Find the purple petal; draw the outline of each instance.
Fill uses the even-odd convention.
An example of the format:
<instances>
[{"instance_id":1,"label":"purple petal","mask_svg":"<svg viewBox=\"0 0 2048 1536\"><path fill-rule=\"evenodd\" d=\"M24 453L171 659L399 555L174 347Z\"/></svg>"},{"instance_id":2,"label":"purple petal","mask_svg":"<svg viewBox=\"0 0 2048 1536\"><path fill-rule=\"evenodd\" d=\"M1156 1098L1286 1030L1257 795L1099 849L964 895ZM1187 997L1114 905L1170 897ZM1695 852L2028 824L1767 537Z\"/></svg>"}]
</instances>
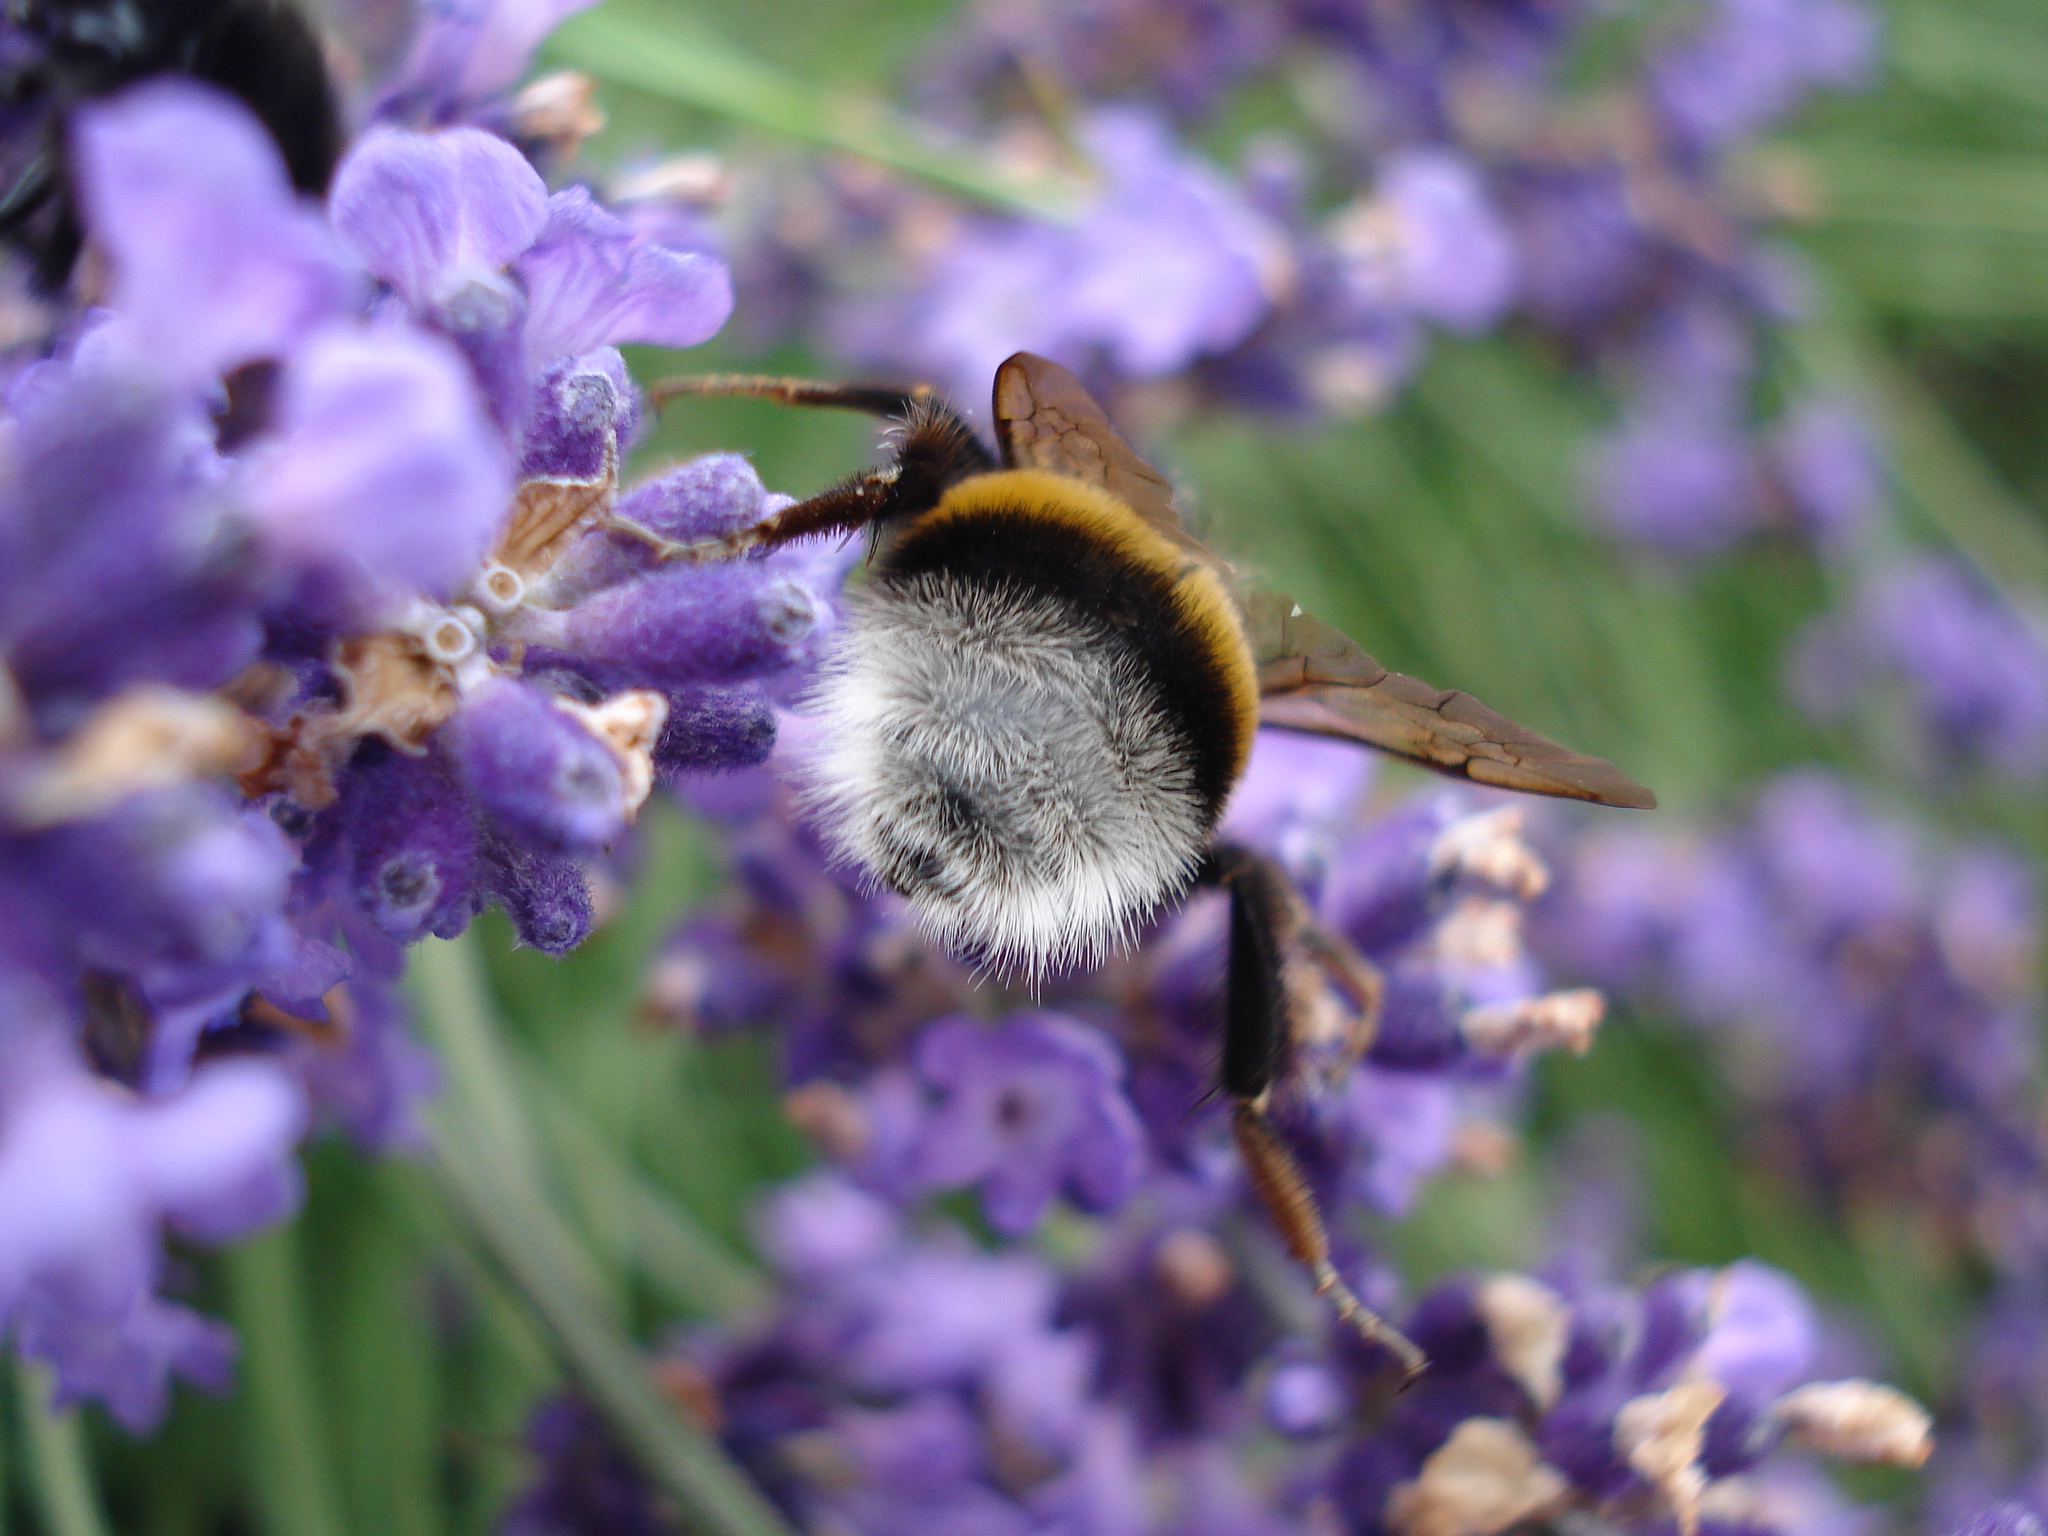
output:
<instances>
[{"instance_id":1,"label":"purple petal","mask_svg":"<svg viewBox=\"0 0 2048 1536\"><path fill-rule=\"evenodd\" d=\"M466 369L445 343L401 330L336 330L318 336L294 359L281 384L278 419L283 441L258 470L252 510L271 545L286 559L366 574L374 580L442 595L474 571L509 505L512 483L503 449L478 400Z\"/></svg>"},{"instance_id":2,"label":"purple petal","mask_svg":"<svg viewBox=\"0 0 2048 1536\"><path fill-rule=\"evenodd\" d=\"M388 93L384 108L412 109L432 118L445 118L477 104L512 85L524 71L533 52L561 20L593 4L596 0L440 0L431 7L423 7L410 58Z\"/></svg>"},{"instance_id":3,"label":"purple petal","mask_svg":"<svg viewBox=\"0 0 2048 1536\"><path fill-rule=\"evenodd\" d=\"M155 1199L165 1218L187 1236L212 1245L232 1241L288 1215L298 1202L301 1187L292 1151L305 1130L306 1108L303 1092L274 1062L243 1058L204 1065L195 1071L186 1089L138 1125L134 1151L139 1163L149 1169Z\"/></svg>"},{"instance_id":4,"label":"purple petal","mask_svg":"<svg viewBox=\"0 0 2048 1536\"><path fill-rule=\"evenodd\" d=\"M74 131L74 151L86 223L112 263L114 307L138 355L174 381L201 381L253 359L275 356L346 303L355 284L319 219L299 204L275 147L257 120L238 102L187 82L160 79L79 113Z\"/></svg>"},{"instance_id":5,"label":"purple petal","mask_svg":"<svg viewBox=\"0 0 2048 1536\"><path fill-rule=\"evenodd\" d=\"M527 356L537 367L559 356L580 354L602 346L628 342L678 347L694 346L715 334L732 310L731 276L723 262L698 254L672 251L637 236L628 224L596 204L582 188L573 188L552 198L545 227L517 264L528 293Z\"/></svg>"},{"instance_id":6,"label":"purple petal","mask_svg":"<svg viewBox=\"0 0 2048 1536\"><path fill-rule=\"evenodd\" d=\"M1443 150L1419 149L1400 152L1389 159L1383 175L1382 193L1401 219L1400 264L1406 298L1422 314L1458 331L1477 332L1495 323L1513 299L1517 275L1514 243L1472 166L1460 156Z\"/></svg>"},{"instance_id":7,"label":"purple petal","mask_svg":"<svg viewBox=\"0 0 2048 1536\"><path fill-rule=\"evenodd\" d=\"M340 240L372 274L388 282L416 307L447 297L464 284L500 272L534 241L549 217L545 185L530 164L506 141L476 129L458 128L428 135L379 126L364 135L338 169L329 201L330 220Z\"/></svg>"}]
</instances>

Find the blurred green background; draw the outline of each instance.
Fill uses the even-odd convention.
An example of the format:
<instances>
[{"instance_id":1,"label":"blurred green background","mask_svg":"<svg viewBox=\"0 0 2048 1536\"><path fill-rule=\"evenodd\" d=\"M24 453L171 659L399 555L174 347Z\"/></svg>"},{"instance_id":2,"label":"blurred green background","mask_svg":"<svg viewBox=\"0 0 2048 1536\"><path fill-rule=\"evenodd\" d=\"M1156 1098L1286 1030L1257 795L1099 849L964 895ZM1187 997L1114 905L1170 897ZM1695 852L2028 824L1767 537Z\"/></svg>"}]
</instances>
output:
<instances>
[{"instance_id":1,"label":"blurred green background","mask_svg":"<svg viewBox=\"0 0 2048 1536\"><path fill-rule=\"evenodd\" d=\"M627 1378L625 1346L748 1297L746 1209L754 1190L803 1166L808 1153L777 1110L766 1044L693 1042L640 1020L641 966L665 930L717 880L713 841L671 806L651 810L643 878L623 914L566 962L511 951L501 922L421 957L449 1081L443 1158L370 1161L331 1139L309 1156L310 1200L298 1221L224 1257L187 1252L203 1304L235 1322L245 1349L238 1390L221 1400L185 1393L160 1436L134 1443L93 1415L49 1419L26 1380L0 1413L0 1527L58 1535L452 1536L485 1530L529 1468L519 1437L534 1400L562 1378L556 1340L630 1412L660 1408ZM1944 829L2005 834L2041 856L2048 832L2039 795L1974 784L1934 799L1902 774L1879 726L1826 734L1788 707L1778 683L1785 642L1845 578L1802 549L1765 543L1684 571L1636 558L1591 528L1582 488L1585 445L1612 409L1600 386L1511 337L1436 344L1421 378L1382 416L1312 431L1239 419L1184 433L1162 455L1227 549L1243 553L1392 666L1467 687L1526 722L1627 765L1679 816L1735 806L1757 779L1797 761L1827 761ZM1882 78L1868 93L1831 99L1768 147L1768 171L1804 189L1811 216L1782 230L1812 261L1808 318L1774 337L1770 376L1786 391L1819 382L1864 402L1882 431L1903 537L1957 553L2031 608L2048 589L2048 8L2038 0L1892 0ZM1729 1098L1696 1038L1651 1017L1613 1018L1590 1057L1546 1064L1532 1114L1538 1140L1599 1109L1639 1127L1655 1255L1708 1264L1756 1253L1867 1314L1906 1388L1939 1398L1969 1278L1927 1272L1906 1229L1837 1230L1737 1153ZM616 0L561 33L547 59L599 71L612 126L586 151L594 160L697 146L720 150L736 169L805 151L805 136L892 150L888 118L845 106L893 99L950 7L932 0L706 5ZM718 447L750 451L770 487L803 495L873 451L864 422L719 401L663 424L643 450L643 464ZM1535 1257L1541 1159L1498 1180L1444 1179L1396 1234L1413 1276ZM639 367L821 369L797 350L744 358L715 345L687 356L637 357ZM547 1214L510 1232L491 1221L518 1208ZM479 1005L503 1016L504 1037L474 1026Z\"/></svg>"}]
</instances>

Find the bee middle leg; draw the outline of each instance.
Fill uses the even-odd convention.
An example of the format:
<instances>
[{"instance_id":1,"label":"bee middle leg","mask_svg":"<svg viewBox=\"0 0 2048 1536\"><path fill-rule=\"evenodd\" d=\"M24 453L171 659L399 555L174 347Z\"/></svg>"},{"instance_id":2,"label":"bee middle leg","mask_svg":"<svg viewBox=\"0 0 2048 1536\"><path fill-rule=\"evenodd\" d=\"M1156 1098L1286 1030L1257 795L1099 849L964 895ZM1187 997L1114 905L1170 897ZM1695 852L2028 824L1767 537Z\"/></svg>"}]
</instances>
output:
<instances>
[{"instance_id":1,"label":"bee middle leg","mask_svg":"<svg viewBox=\"0 0 2048 1536\"><path fill-rule=\"evenodd\" d=\"M1308 1270L1317 1290L1362 1337L1392 1353L1408 1381L1419 1375L1428 1362L1411 1340L1364 1305L1336 1272L1324 1218L1303 1174L1267 1114L1270 1097L1286 1066L1291 1034L1286 965L1290 951L1300 944L1318 955L1348 956L1337 976L1365 993L1365 1006L1377 1007L1377 973L1342 941L1316 927L1292 882L1272 860L1244 848L1221 844L1211 850L1202 873L1202 881L1228 889L1230 910L1221 1085L1233 1100L1232 1133L1254 1189L1293 1256Z\"/></svg>"}]
</instances>

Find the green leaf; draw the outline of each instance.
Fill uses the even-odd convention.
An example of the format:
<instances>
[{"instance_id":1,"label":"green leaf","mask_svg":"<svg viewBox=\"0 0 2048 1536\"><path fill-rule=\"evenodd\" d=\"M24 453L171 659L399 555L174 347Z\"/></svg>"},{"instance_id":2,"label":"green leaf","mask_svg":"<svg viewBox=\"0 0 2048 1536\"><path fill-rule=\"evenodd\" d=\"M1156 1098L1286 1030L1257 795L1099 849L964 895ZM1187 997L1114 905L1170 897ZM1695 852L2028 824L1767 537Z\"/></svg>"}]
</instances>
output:
<instances>
[{"instance_id":1,"label":"green leaf","mask_svg":"<svg viewBox=\"0 0 2048 1536\"><path fill-rule=\"evenodd\" d=\"M532 1135L513 1091L514 1071L500 1049L474 935L453 942L427 941L413 948L407 978L427 1033L443 1050L449 1072L446 1092L433 1117L436 1166L457 1205L474 1226L483 1244L548 1329L568 1367L648 1471L678 1504L691 1528L712 1536L791 1536L781 1518L709 1436L686 1422L656 1388L637 1345L620 1330L589 1255L581 1249L546 1193Z\"/></svg>"},{"instance_id":2,"label":"green leaf","mask_svg":"<svg viewBox=\"0 0 2048 1536\"><path fill-rule=\"evenodd\" d=\"M275 1228L230 1250L223 1261L242 1350L239 1365L249 1471L268 1536L343 1536L344 1531L324 1420L321 1390L315 1374L305 1306L305 1279L299 1251L297 1223Z\"/></svg>"},{"instance_id":3,"label":"green leaf","mask_svg":"<svg viewBox=\"0 0 2048 1536\"><path fill-rule=\"evenodd\" d=\"M109 1536L101 1509L95 1479L77 1409L54 1413L49 1406L53 1381L47 1368L17 1359L15 1367L18 1413L27 1465L27 1484L48 1536Z\"/></svg>"}]
</instances>

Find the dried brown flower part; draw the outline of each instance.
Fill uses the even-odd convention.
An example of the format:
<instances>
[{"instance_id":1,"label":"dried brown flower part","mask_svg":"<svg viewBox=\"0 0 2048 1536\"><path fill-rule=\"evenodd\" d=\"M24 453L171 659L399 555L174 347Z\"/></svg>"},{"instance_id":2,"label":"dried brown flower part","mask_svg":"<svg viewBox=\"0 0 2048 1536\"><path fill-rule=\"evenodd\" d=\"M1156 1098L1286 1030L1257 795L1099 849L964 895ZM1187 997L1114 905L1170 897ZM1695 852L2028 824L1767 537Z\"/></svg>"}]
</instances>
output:
<instances>
[{"instance_id":1,"label":"dried brown flower part","mask_svg":"<svg viewBox=\"0 0 2048 1536\"><path fill-rule=\"evenodd\" d=\"M633 819L652 791L653 771L652 753L667 719L668 705L665 696L651 690L632 690L615 694L593 707L561 696L553 701L609 747L620 763L624 778L624 803L627 820Z\"/></svg>"},{"instance_id":2,"label":"dried brown flower part","mask_svg":"<svg viewBox=\"0 0 2048 1536\"><path fill-rule=\"evenodd\" d=\"M100 814L131 794L193 779L234 773L251 765L262 753L260 725L220 698L154 685L141 685L100 704L61 746L42 756L11 797L10 815L24 826L44 826Z\"/></svg>"},{"instance_id":3,"label":"dried brown flower part","mask_svg":"<svg viewBox=\"0 0 2048 1536\"><path fill-rule=\"evenodd\" d=\"M1663 1392L1640 1396L1623 1405L1616 1416L1613 1432L1615 1449L1640 1476L1657 1488L1671 1506L1683 1536L1694 1536L1699 1524L1700 1503L1706 1487L1706 1477L1698 1462L1703 1447L1705 1426L1727 1394L1717 1382L1700 1380L1684 1382Z\"/></svg>"},{"instance_id":4,"label":"dried brown flower part","mask_svg":"<svg viewBox=\"0 0 2048 1536\"><path fill-rule=\"evenodd\" d=\"M1933 1448L1931 1416L1915 1400L1894 1388L1862 1379L1807 1384L1792 1391L1775 1403L1769 1413L1785 1425L1788 1439L1798 1447L1853 1461L1917 1468L1925 1463Z\"/></svg>"},{"instance_id":5,"label":"dried brown flower part","mask_svg":"<svg viewBox=\"0 0 2048 1536\"><path fill-rule=\"evenodd\" d=\"M1570 1501L1570 1486L1564 1475L1542 1461L1536 1449L1519 1427L1504 1419L1474 1418L1465 1420L1425 1462L1416 1480L1396 1486L1387 1502L1387 1523L1402 1536L1493 1536L1516 1525L1558 1512Z\"/></svg>"},{"instance_id":6,"label":"dried brown flower part","mask_svg":"<svg viewBox=\"0 0 2048 1536\"><path fill-rule=\"evenodd\" d=\"M1462 1016L1459 1029L1472 1049L1487 1055L1508 1056L1562 1048L1583 1056L1590 1048L1595 1034L1604 1018L1606 1003L1603 993L1591 988L1579 988L1468 1009Z\"/></svg>"},{"instance_id":7,"label":"dried brown flower part","mask_svg":"<svg viewBox=\"0 0 2048 1536\"><path fill-rule=\"evenodd\" d=\"M1476 1290L1474 1304L1486 1326L1493 1355L1526 1392L1539 1410L1548 1411L1562 1392L1562 1363L1569 1338L1570 1308L1558 1294L1541 1283L1520 1274L1500 1274L1483 1281Z\"/></svg>"}]
</instances>

